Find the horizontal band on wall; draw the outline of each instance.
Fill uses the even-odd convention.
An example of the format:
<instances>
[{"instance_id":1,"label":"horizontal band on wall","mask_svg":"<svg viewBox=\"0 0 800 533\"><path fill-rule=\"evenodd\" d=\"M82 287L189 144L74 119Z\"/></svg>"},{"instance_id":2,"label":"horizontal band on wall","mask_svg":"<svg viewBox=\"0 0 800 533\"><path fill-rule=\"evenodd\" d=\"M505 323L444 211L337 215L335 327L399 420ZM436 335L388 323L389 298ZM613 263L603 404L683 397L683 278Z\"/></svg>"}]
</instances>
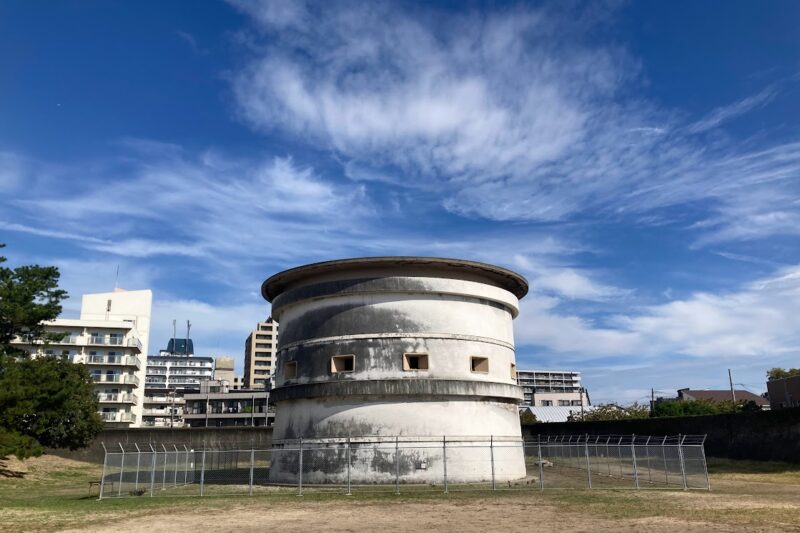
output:
<instances>
[{"instance_id":1,"label":"horizontal band on wall","mask_svg":"<svg viewBox=\"0 0 800 533\"><path fill-rule=\"evenodd\" d=\"M360 396L383 396L418 397L428 399L432 397L457 397L461 399L473 399L477 401L487 399L512 403L518 403L523 399L520 386L503 383L461 380L420 379L416 377L407 379L369 380L349 380L292 385L279 387L270 391L270 398L276 402L290 400L340 397L345 399Z\"/></svg>"},{"instance_id":2,"label":"horizontal band on wall","mask_svg":"<svg viewBox=\"0 0 800 533\"><path fill-rule=\"evenodd\" d=\"M279 354L296 347L351 341L381 339L436 339L453 340L475 342L492 344L504 347L514 351L514 345L500 340L487 337L475 336L459 334L435 333L369 333L365 334L360 334L318 338L293 342L279 347L277 353Z\"/></svg>"}]
</instances>

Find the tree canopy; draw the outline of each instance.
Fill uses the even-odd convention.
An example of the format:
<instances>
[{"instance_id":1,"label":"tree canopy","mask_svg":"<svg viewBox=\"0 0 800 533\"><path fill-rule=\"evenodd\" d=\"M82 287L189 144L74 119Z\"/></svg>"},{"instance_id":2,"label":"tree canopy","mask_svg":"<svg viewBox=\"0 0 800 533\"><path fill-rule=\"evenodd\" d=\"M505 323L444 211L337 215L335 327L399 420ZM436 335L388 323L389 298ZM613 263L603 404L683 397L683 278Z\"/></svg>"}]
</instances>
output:
<instances>
[{"instance_id":1,"label":"tree canopy","mask_svg":"<svg viewBox=\"0 0 800 533\"><path fill-rule=\"evenodd\" d=\"M718 402L714 402L706 400L664 400L655 403L651 415L653 417L667 417L690 416L725 414L760 410L760 408L754 401L739 401L735 402L728 400Z\"/></svg>"},{"instance_id":2,"label":"tree canopy","mask_svg":"<svg viewBox=\"0 0 800 533\"><path fill-rule=\"evenodd\" d=\"M647 418L649 415L649 410L647 406L642 406L635 403L628 407L621 407L614 404L597 405L594 409L585 411L583 414L575 413L568 418L568 421L599 421L618 420Z\"/></svg>"},{"instance_id":3,"label":"tree canopy","mask_svg":"<svg viewBox=\"0 0 800 533\"><path fill-rule=\"evenodd\" d=\"M526 409L520 413L520 421L521 425L530 425L535 424L539 422L535 414L530 411Z\"/></svg>"},{"instance_id":4,"label":"tree canopy","mask_svg":"<svg viewBox=\"0 0 800 533\"><path fill-rule=\"evenodd\" d=\"M796 376L800 376L800 368L793 368L785 369L776 367L767 371L767 376L768 380L772 380L786 378Z\"/></svg>"},{"instance_id":5,"label":"tree canopy","mask_svg":"<svg viewBox=\"0 0 800 533\"><path fill-rule=\"evenodd\" d=\"M66 291L58 289L59 272L56 267L22 266L12 269L2 266L6 259L0 256L0 459L12 454L20 458L42 454L44 447L76 449L87 445L102 428L102 422L97 412L98 402L91 377L84 365L71 363L65 356L41 356L32 358L10 342L18 336L31 343L46 343L50 341L42 322L55 319L61 311L61 301L67 297Z\"/></svg>"}]
</instances>

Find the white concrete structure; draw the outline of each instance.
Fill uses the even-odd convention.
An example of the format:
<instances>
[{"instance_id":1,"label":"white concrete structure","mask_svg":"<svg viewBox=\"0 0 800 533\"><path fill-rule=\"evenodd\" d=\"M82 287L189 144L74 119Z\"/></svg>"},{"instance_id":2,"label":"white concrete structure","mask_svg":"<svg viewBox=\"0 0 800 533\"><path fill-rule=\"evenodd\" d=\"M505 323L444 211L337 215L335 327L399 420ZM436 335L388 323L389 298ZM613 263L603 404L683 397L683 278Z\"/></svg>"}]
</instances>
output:
<instances>
[{"instance_id":1,"label":"white concrete structure","mask_svg":"<svg viewBox=\"0 0 800 533\"><path fill-rule=\"evenodd\" d=\"M523 405L541 407L586 407L590 405L588 393L581 383L581 373L574 371L552 370L517 370L517 381L523 392Z\"/></svg>"},{"instance_id":2,"label":"white concrete structure","mask_svg":"<svg viewBox=\"0 0 800 533\"><path fill-rule=\"evenodd\" d=\"M272 315L281 325L275 390L271 396L276 405L274 440L340 437L371 435L417 437L521 438L517 403L523 398L517 385L512 320L518 313L518 299L526 294L528 285L522 276L499 267L462 260L413 257L387 257L333 261L300 267L274 275L262 284L262 295L273 304ZM432 481L437 464L442 462L442 450L434 446L425 452L415 451L399 458L401 477L406 481ZM465 448L448 452L448 460L464 466L450 473L453 481L489 480L489 463L466 457L476 449ZM498 449L496 479L507 480L525 477L525 467L521 448ZM273 462L271 477L278 481L298 468L289 456ZM303 472L308 481L340 481L344 470L328 467L325 472ZM368 482L384 475L377 466L354 468ZM425 471L414 465L427 464Z\"/></svg>"},{"instance_id":3,"label":"white concrete structure","mask_svg":"<svg viewBox=\"0 0 800 533\"><path fill-rule=\"evenodd\" d=\"M118 290L113 292L83 295L80 319L58 319L45 323L47 333L64 334L62 339L44 344L24 345L17 343L34 355L61 355L69 357L72 362L86 364L95 382L100 404L100 412L107 425L138 427L142 419L142 393L145 376L144 356L147 352L153 293L149 290L130 291Z\"/></svg>"},{"instance_id":4,"label":"white concrete structure","mask_svg":"<svg viewBox=\"0 0 800 533\"><path fill-rule=\"evenodd\" d=\"M147 371L145 383L143 421L141 425L151 427L180 427L184 425L185 394L199 392L203 383L213 377L214 367L213 357L194 356L192 339L170 339L167 349L160 351L158 355L149 355L147 359Z\"/></svg>"}]
</instances>

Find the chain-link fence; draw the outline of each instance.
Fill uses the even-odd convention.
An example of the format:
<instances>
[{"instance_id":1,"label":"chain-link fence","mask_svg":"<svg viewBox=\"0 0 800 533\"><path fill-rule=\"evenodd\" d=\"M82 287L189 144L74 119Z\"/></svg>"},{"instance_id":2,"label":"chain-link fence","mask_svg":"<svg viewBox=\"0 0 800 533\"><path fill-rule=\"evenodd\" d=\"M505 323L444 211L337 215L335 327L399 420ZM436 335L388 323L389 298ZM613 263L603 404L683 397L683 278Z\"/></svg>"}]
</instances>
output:
<instances>
[{"instance_id":1,"label":"chain-link fence","mask_svg":"<svg viewBox=\"0 0 800 533\"><path fill-rule=\"evenodd\" d=\"M267 450L238 445L206 447L199 449L163 444L128 444L106 449L99 494L100 498L129 496L252 494L262 492L328 492L346 494L381 491L398 493L428 491L581 489L710 489L703 445L706 436L561 435L536 437L528 440L512 437L359 437L277 441Z\"/></svg>"}]
</instances>

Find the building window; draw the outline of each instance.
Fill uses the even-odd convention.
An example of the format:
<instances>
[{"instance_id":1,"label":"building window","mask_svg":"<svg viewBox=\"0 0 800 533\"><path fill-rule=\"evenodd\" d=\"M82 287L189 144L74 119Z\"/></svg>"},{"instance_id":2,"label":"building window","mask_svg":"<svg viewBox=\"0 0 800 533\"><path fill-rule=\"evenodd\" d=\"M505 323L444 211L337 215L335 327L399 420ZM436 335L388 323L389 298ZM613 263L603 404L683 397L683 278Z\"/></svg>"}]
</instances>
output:
<instances>
[{"instance_id":1,"label":"building window","mask_svg":"<svg viewBox=\"0 0 800 533\"><path fill-rule=\"evenodd\" d=\"M558 405L561 406L570 406L571 404L570 400L558 400Z\"/></svg>"},{"instance_id":2,"label":"building window","mask_svg":"<svg viewBox=\"0 0 800 533\"><path fill-rule=\"evenodd\" d=\"M297 361L291 361L286 363L285 362L283 373L285 379L292 379L296 378L297 374Z\"/></svg>"},{"instance_id":3,"label":"building window","mask_svg":"<svg viewBox=\"0 0 800 533\"><path fill-rule=\"evenodd\" d=\"M511 363L510 368L510 376L513 381L517 381L517 374L516 365L515 363Z\"/></svg>"},{"instance_id":4,"label":"building window","mask_svg":"<svg viewBox=\"0 0 800 533\"><path fill-rule=\"evenodd\" d=\"M489 361L487 357L482 357L473 356L471 359L471 371L478 373L489 373Z\"/></svg>"},{"instance_id":5,"label":"building window","mask_svg":"<svg viewBox=\"0 0 800 533\"><path fill-rule=\"evenodd\" d=\"M340 355L338 356L333 356L331 359L331 373L354 372L355 355Z\"/></svg>"},{"instance_id":6,"label":"building window","mask_svg":"<svg viewBox=\"0 0 800 533\"><path fill-rule=\"evenodd\" d=\"M541 400L541 406L552 406L553 404L552 400Z\"/></svg>"},{"instance_id":7,"label":"building window","mask_svg":"<svg viewBox=\"0 0 800 533\"><path fill-rule=\"evenodd\" d=\"M407 371L424 370L429 370L429 365L428 354L422 353L405 353L403 356L403 370Z\"/></svg>"}]
</instances>

